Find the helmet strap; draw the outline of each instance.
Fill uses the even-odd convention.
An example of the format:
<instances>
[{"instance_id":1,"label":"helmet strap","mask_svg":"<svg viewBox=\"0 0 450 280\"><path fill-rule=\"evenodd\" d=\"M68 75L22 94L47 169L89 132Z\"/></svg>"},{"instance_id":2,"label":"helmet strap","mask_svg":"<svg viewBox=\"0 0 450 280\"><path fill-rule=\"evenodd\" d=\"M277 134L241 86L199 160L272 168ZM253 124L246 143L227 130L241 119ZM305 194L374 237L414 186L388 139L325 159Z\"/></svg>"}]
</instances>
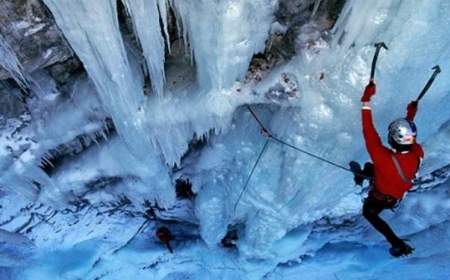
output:
<instances>
[{"instance_id":1,"label":"helmet strap","mask_svg":"<svg viewBox=\"0 0 450 280\"><path fill-rule=\"evenodd\" d=\"M389 143L394 150L398 152L407 152L411 151L412 147L412 145L404 145L398 144L395 140L390 137L389 139Z\"/></svg>"}]
</instances>

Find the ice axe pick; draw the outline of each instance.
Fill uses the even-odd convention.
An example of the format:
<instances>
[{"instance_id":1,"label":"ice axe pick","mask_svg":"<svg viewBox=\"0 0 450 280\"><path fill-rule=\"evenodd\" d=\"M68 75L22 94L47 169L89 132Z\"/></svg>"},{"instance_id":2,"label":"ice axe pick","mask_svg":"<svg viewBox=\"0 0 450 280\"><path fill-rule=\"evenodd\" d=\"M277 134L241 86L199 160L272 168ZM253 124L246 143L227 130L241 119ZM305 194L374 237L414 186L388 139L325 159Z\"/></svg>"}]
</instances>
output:
<instances>
[{"instance_id":1,"label":"ice axe pick","mask_svg":"<svg viewBox=\"0 0 450 280\"><path fill-rule=\"evenodd\" d=\"M434 71L432 75L423 89L416 100L416 102L418 102L422 99L429 89L434 81L436 77L440 72L441 74L441 69L439 65L434 66L432 69Z\"/></svg>"},{"instance_id":2,"label":"ice axe pick","mask_svg":"<svg viewBox=\"0 0 450 280\"><path fill-rule=\"evenodd\" d=\"M374 57L372 63L371 73L370 77L370 81L372 81L374 80L376 65L381 48L388 50L388 48L384 42L380 42L375 44L376 49Z\"/></svg>"}]
</instances>

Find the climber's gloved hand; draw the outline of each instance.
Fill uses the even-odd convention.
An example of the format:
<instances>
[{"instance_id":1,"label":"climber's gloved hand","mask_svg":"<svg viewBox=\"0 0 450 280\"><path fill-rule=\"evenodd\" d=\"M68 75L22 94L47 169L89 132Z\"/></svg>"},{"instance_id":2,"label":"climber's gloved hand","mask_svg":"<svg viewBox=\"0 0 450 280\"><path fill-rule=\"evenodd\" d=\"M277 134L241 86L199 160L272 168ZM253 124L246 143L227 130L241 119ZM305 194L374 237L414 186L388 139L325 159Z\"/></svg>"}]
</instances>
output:
<instances>
[{"instance_id":1,"label":"climber's gloved hand","mask_svg":"<svg viewBox=\"0 0 450 280\"><path fill-rule=\"evenodd\" d=\"M354 176L354 178L353 178L356 185L361 186L362 186L364 181L364 177L360 175L363 173L361 172L363 172L359 163L354 161L349 162L350 170L351 170Z\"/></svg>"},{"instance_id":2,"label":"climber's gloved hand","mask_svg":"<svg viewBox=\"0 0 450 280\"><path fill-rule=\"evenodd\" d=\"M376 86L374 82L372 81L370 81L368 85L366 87L364 91L364 93L361 99L361 102L370 102L372 96L376 94Z\"/></svg>"},{"instance_id":3,"label":"climber's gloved hand","mask_svg":"<svg viewBox=\"0 0 450 280\"><path fill-rule=\"evenodd\" d=\"M349 164L351 172L352 172L354 176L354 180L355 184L359 186L363 186L364 180L368 180L369 182L373 179L374 173L374 167L373 163L369 162L365 162L364 169L362 169L360 164L359 163L355 161L351 161Z\"/></svg>"},{"instance_id":4,"label":"climber's gloved hand","mask_svg":"<svg viewBox=\"0 0 450 280\"><path fill-rule=\"evenodd\" d=\"M418 102L416 101L412 101L408 104L407 109L407 114L406 119L410 121L414 121L415 116L416 116L418 109Z\"/></svg>"}]
</instances>

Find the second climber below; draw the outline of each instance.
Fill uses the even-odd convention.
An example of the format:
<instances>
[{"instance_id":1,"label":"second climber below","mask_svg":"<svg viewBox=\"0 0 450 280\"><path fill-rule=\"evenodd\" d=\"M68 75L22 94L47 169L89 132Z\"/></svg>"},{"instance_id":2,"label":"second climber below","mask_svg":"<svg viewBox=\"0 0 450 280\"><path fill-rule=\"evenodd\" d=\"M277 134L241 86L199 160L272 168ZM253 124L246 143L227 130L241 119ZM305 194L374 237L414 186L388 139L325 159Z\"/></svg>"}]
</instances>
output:
<instances>
[{"instance_id":1,"label":"second climber below","mask_svg":"<svg viewBox=\"0 0 450 280\"><path fill-rule=\"evenodd\" d=\"M383 235L391 245L389 252L395 257L398 257L411 254L414 249L403 240L397 236L391 228L379 215L384 209L392 209L402 199L404 195L411 187L419 168L424 155L421 145L416 142L417 131L414 121L418 106L416 101L411 102L407 108L407 114L405 118L401 118L394 121L389 125L388 134L388 140L390 148L384 146L377 132L373 123L370 101L376 92L376 87L375 82L371 81L366 87L362 99L362 121L363 133L367 150L374 165L364 169L365 172L369 171L372 172L371 189L368 196L363 205L363 215L372 226Z\"/></svg>"}]
</instances>

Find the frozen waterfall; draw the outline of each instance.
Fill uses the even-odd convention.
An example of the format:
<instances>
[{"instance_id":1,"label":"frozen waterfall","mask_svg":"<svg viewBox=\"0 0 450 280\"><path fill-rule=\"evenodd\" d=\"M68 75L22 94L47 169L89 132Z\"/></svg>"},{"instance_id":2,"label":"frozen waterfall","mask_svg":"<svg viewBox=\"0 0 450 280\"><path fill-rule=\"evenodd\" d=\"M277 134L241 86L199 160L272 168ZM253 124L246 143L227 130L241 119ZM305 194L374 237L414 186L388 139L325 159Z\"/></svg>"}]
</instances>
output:
<instances>
[{"instance_id":1,"label":"frozen waterfall","mask_svg":"<svg viewBox=\"0 0 450 280\"><path fill-rule=\"evenodd\" d=\"M445 0L392 1L388 0L121 0L43 0L82 67L67 82L59 83L47 68L30 74L24 72L16 55L0 34L0 64L21 87L27 87L27 79L37 79L43 93L15 117L0 116L0 255L4 250L6 257L0 259L0 273L29 277L80 279L127 277L162 279L296 279L300 274L307 279L360 279L363 270L372 279L380 279L383 271L397 277L424 277L434 268L430 280L450 274L449 203L448 194L450 171L450 2ZM385 245L360 217L364 192L354 186L352 175L262 136L260 127L245 106L250 106L273 134L287 142L342 165L354 159L362 163L368 160L361 133L360 97L369 77L375 42L384 41L389 48L380 53L376 73L377 93L373 99L373 113L378 131L384 141L388 125L393 119L404 116L408 102L415 99L431 74L433 66L439 64L443 70L420 105L417 119L418 140L424 147L426 156L419 176L427 182L426 191L408 194L395 214L386 214L402 235L412 239L418 248L417 258L399 262L400 271L387 257ZM173 228L175 255L169 255L153 236L157 227L162 225ZM219 244L230 231L237 232L236 250L225 251ZM191 182L190 196L184 198L177 187L178 182ZM2 246L2 240L12 240L18 251ZM251 179L250 173L259 154L268 142ZM9 92L14 81L8 79L8 87L0 87L0 95ZM18 268L32 258L31 265L20 274ZM432 242L443 242L440 248L433 247ZM54 260L69 258L66 264ZM40 112L32 115L30 108Z\"/></svg>"}]
</instances>

